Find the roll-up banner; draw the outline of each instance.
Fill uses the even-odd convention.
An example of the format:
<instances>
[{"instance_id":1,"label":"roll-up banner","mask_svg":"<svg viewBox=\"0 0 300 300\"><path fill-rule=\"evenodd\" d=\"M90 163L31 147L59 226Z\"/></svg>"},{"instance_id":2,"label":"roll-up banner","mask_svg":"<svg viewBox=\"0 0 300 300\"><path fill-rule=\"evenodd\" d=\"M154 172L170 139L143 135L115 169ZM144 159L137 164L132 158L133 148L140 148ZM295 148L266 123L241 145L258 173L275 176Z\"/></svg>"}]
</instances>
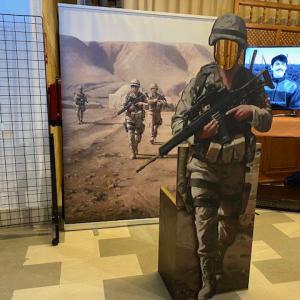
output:
<instances>
[{"instance_id":1,"label":"roll-up banner","mask_svg":"<svg viewBox=\"0 0 300 300\"><path fill-rule=\"evenodd\" d=\"M158 148L172 136L171 121L175 106L185 86L197 73L202 66L212 61L212 49L208 45L208 38L215 18L207 17L93 7L59 4L60 53L62 82L64 174L65 223L74 223L158 218L159 208L159 190L161 186L174 186L176 179L176 150L172 150L167 157L158 160L137 174L136 169L158 153ZM118 114L126 101L134 101L140 102L131 111L129 116L127 111ZM151 102L153 89L159 93L159 100ZM137 89L136 97L131 97L131 91Z\"/></svg>"}]
</instances>

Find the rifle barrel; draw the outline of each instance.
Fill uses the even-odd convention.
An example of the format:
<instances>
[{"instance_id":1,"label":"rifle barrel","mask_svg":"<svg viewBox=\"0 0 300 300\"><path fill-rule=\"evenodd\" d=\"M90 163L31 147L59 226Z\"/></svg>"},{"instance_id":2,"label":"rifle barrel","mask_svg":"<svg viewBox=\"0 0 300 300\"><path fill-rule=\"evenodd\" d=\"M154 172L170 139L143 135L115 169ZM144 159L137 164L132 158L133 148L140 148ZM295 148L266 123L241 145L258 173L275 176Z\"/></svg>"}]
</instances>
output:
<instances>
[{"instance_id":1,"label":"rifle barrel","mask_svg":"<svg viewBox=\"0 0 300 300\"><path fill-rule=\"evenodd\" d=\"M147 166L153 162L157 159L161 157L160 156L156 156L154 157L149 160L143 165L136 170L136 173L139 173L141 171Z\"/></svg>"}]
</instances>

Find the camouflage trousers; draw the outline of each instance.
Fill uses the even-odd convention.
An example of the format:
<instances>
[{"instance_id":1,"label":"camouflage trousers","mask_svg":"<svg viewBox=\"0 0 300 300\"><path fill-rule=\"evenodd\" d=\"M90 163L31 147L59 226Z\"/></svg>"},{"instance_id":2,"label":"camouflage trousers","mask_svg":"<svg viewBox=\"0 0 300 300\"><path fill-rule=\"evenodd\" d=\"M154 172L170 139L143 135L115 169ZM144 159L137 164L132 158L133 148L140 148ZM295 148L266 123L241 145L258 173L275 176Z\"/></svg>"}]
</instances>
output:
<instances>
[{"instance_id":1,"label":"camouflage trousers","mask_svg":"<svg viewBox=\"0 0 300 300\"><path fill-rule=\"evenodd\" d=\"M128 134L128 137L130 149L132 154L135 155L138 153L138 145L141 141L143 132L144 132L145 126L143 122L144 119L142 114L138 113L131 113L131 116L126 116L125 121L126 126Z\"/></svg>"},{"instance_id":2,"label":"camouflage trousers","mask_svg":"<svg viewBox=\"0 0 300 300\"><path fill-rule=\"evenodd\" d=\"M150 132L151 138L155 139L157 136L158 127L162 124L162 120L160 111L149 111L149 120Z\"/></svg>"},{"instance_id":3,"label":"camouflage trousers","mask_svg":"<svg viewBox=\"0 0 300 300\"><path fill-rule=\"evenodd\" d=\"M83 114L86 109L86 108L82 106L78 106L77 109L77 114L78 122L82 123L83 121Z\"/></svg>"},{"instance_id":4,"label":"camouflage trousers","mask_svg":"<svg viewBox=\"0 0 300 300\"><path fill-rule=\"evenodd\" d=\"M223 255L227 249L234 241L237 233L239 216L241 212L243 197L243 191L245 180L245 166L243 163L221 164L212 164L201 161L193 157L188 164L187 168L190 173L190 178L191 192L195 209L195 222L198 241L199 242L198 253L200 257L209 257L216 258L219 253L223 251Z\"/></svg>"}]
</instances>

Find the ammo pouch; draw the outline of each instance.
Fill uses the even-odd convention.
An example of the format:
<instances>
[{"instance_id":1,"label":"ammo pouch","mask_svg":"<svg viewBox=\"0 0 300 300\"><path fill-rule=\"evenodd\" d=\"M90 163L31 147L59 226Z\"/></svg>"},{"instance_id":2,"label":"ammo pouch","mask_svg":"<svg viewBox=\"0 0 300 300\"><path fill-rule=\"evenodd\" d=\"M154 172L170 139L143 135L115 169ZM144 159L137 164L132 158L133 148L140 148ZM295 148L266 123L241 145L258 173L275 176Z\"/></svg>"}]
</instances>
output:
<instances>
[{"instance_id":1,"label":"ammo pouch","mask_svg":"<svg viewBox=\"0 0 300 300\"><path fill-rule=\"evenodd\" d=\"M250 132L245 135L246 147L245 155L244 160L246 164L251 162L253 161L255 157L256 147L256 139L255 135Z\"/></svg>"},{"instance_id":2,"label":"ammo pouch","mask_svg":"<svg viewBox=\"0 0 300 300\"><path fill-rule=\"evenodd\" d=\"M215 142L212 141L209 146L205 157L205 160L210 163L220 163L227 164L235 162L243 162L245 158L246 150L246 140L244 134L238 134L234 136L234 138L228 143L222 144Z\"/></svg>"},{"instance_id":3,"label":"ammo pouch","mask_svg":"<svg viewBox=\"0 0 300 300\"><path fill-rule=\"evenodd\" d=\"M205 158L207 162L213 163L217 162L217 161L219 157L220 152L222 149L222 145L218 143L214 142L211 142L209 145Z\"/></svg>"},{"instance_id":4,"label":"ammo pouch","mask_svg":"<svg viewBox=\"0 0 300 300\"><path fill-rule=\"evenodd\" d=\"M144 120L145 116L145 111L143 110L137 110L139 111L135 111L131 112L130 116L132 117L130 118L136 119L140 119Z\"/></svg>"},{"instance_id":5,"label":"ammo pouch","mask_svg":"<svg viewBox=\"0 0 300 300\"><path fill-rule=\"evenodd\" d=\"M236 135L233 140L234 147L233 150L233 162L240 162L244 161L246 144L245 142L245 138L244 134L238 134L240 135Z\"/></svg>"}]
</instances>

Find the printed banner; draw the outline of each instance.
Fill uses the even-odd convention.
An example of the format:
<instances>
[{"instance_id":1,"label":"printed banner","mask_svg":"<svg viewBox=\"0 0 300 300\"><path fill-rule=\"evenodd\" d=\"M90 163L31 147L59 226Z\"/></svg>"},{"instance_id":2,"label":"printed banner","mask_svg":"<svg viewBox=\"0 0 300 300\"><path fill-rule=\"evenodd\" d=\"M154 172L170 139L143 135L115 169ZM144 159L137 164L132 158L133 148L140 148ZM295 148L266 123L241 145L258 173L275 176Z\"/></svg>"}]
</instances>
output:
<instances>
[{"instance_id":1,"label":"printed banner","mask_svg":"<svg viewBox=\"0 0 300 300\"><path fill-rule=\"evenodd\" d=\"M212 61L212 49L208 45L208 38L215 18L169 14L67 5L59 5L60 42L63 103L64 183L65 212L66 222L70 223L135 219L158 217L159 207L159 190L161 186L174 186L176 178L176 149L172 150L169 155L151 164L140 173L135 173L137 169L158 153L158 148L172 136L171 127L171 118L182 91L191 78L195 76L201 66ZM137 101L126 111L120 111L128 101Z\"/></svg>"}]
</instances>

